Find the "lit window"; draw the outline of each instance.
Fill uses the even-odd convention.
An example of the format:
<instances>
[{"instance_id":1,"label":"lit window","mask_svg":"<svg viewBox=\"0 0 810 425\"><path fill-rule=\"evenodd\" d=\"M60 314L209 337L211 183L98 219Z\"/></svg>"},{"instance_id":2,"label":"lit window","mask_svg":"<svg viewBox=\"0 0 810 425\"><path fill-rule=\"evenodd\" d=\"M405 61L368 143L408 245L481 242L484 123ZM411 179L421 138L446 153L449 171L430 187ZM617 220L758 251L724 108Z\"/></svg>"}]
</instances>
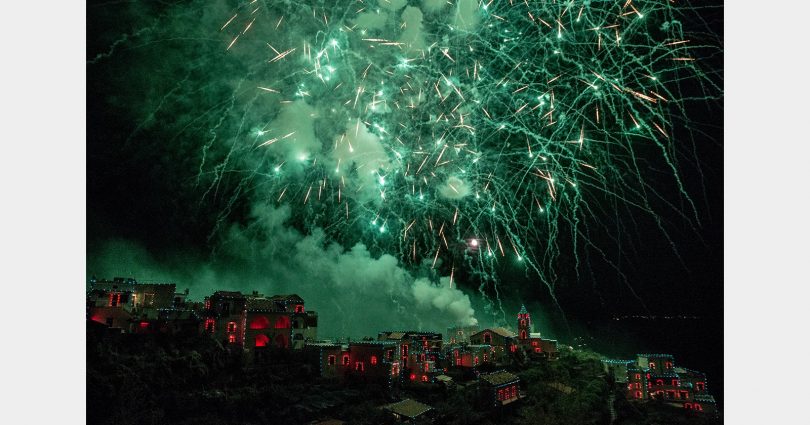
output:
<instances>
[{"instance_id":1,"label":"lit window","mask_svg":"<svg viewBox=\"0 0 810 425\"><path fill-rule=\"evenodd\" d=\"M205 323L205 327L206 331L210 333L214 333L215 331L215 320L213 319L206 319Z\"/></svg>"},{"instance_id":2,"label":"lit window","mask_svg":"<svg viewBox=\"0 0 810 425\"><path fill-rule=\"evenodd\" d=\"M229 343L234 344L236 341L236 335L232 334L231 333L228 337L228 339Z\"/></svg>"},{"instance_id":3,"label":"lit window","mask_svg":"<svg viewBox=\"0 0 810 425\"><path fill-rule=\"evenodd\" d=\"M425 375L422 376L422 381L424 382L428 382L428 377Z\"/></svg>"},{"instance_id":4,"label":"lit window","mask_svg":"<svg viewBox=\"0 0 810 425\"><path fill-rule=\"evenodd\" d=\"M525 319L521 319L520 322L520 327L525 327L526 325L526 321Z\"/></svg>"},{"instance_id":5,"label":"lit window","mask_svg":"<svg viewBox=\"0 0 810 425\"><path fill-rule=\"evenodd\" d=\"M236 322L229 322L227 326L227 331L230 332L236 332Z\"/></svg>"},{"instance_id":6,"label":"lit window","mask_svg":"<svg viewBox=\"0 0 810 425\"><path fill-rule=\"evenodd\" d=\"M541 353L541 349L539 347L535 347L534 349L535 353Z\"/></svg>"},{"instance_id":7,"label":"lit window","mask_svg":"<svg viewBox=\"0 0 810 425\"><path fill-rule=\"evenodd\" d=\"M456 357L456 364L457 366L461 366L462 364L462 360L459 356L457 359Z\"/></svg>"},{"instance_id":8,"label":"lit window","mask_svg":"<svg viewBox=\"0 0 810 425\"><path fill-rule=\"evenodd\" d=\"M454 351L454 357L459 357L459 350L457 349L455 350Z\"/></svg>"},{"instance_id":9,"label":"lit window","mask_svg":"<svg viewBox=\"0 0 810 425\"><path fill-rule=\"evenodd\" d=\"M639 373L635 374L635 378L636 380L640 380L641 378L641 374L637 374Z\"/></svg>"},{"instance_id":10,"label":"lit window","mask_svg":"<svg viewBox=\"0 0 810 425\"><path fill-rule=\"evenodd\" d=\"M635 384L635 388L638 389L642 388L641 387L641 383L639 382L638 382Z\"/></svg>"},{"instance_id":11,"label":"lit window","mask_svg":"<svg viewBox=\"0 0 810 425\"><path fill-rule=\"evenodd\" d=\"M488 356L487 354L483 354L483 361L486 362L488 361Z\"/></svg>"},{"instance_id":12,"label":"lit window","mask_svg":"<svg viewBox=\"0 0 810 425\"><path fill-rule=\"evenodd\" d=\"M657 379L656 381L656 385L659 386L663 386L663 380L661 379Z\"/></svg>"},{"instance_id":13,"label":"lit window","mask_svg":"<svg viewBox=\"0 0 810 425\"><path fill-rule=\"evenodd\" d=\"M640 391L636 391L635 394L635 398L640 398L642 397L642 393Z\"/></svg>"},{"instance_id":14,"label":"lit window","mask_svg":"<svg viewBox=\"0 0 810 425\"><path fill-rule=\"evenodd\" d=\"M424 361L426 360L426 356L424 353L420 355L420 361Z\"/></svg>"},{"instance_id":15,"label":"lit window","mask_svg":"<svg viewBox=\"0 0 810 425\"><path fill-rule=\"evenodd\" d=\"M477 365L479 361L479 360L478 356L475 356L474 360L474 364Z\"/></svg>"},{"instance_id":16,"label":"lit window","mask_svg":"<svg viewBox=\"0 0 810 425\"><path fill-rule=\"evenodd\" d=\"M295 308L295 313L304 313L304 306L302 305L296 305Z\"/></svg>"},{"instance_id":17,"label":"lit window","mask_svg":"<svg viewBox=\"0 0 810 425\"><path fill-rule=\"evenodd\" d=\"M654 370L655 368L656 370L656 366L654 362L650 362L649 364L649 368Z\"/></svg>"},{"instance_id":18,"label":"lit window","mask_svg":"<svg viewBox=\"0 0 810 425\"><path fill-rule=\"evenodd\" d=\"M672 382L672 386L676 386L678 385L678 381L677 379L673 379Z\"/></svg>"},{"instance_id":19,"label":"lit window","mask_svg":"<svg viewBox=\"0 0 810 425\"><path fill-rule=\"evenodd\" d=\"M505 399L504 395L504 391L503 389L499 389L498 392L498 400L503 400Z\"/></svg>"},{"instance_id":20,"label":"lit window","mask_svg":"<svg viewBox=\"0 0 810 425\"><path fill-rule=\"evenodd\" d=\"M520 337L522 339L526 339L527 334L525 330L523 330L522 332L521 330Z\"/></svg>"},{"instance_id":21,"label":"lit window","mask_svg":"<svg viewBox=\"0 0 810 425\"><path fill-rule=\"evenodd\" d=\"M510 350L511 352L515 352L517 347L515 346L517 345L510 345Z\"/></svg>"},{"instance_id":22,"label":"lit window","mask_svg":"<svg viewBox=\"0 0 810 425\"><path fill-rule=\"evenodd\" d=\"M699 391L703 391L705 388L705 384L702 382L697 382L696 385L697 390Z\"/></svg>"},{"instance_id":23,"label":"lit window","mask_svg":"<svg viewBox=\"0 0 810 425\"><path fill-rule=\"evenodd\" d=\"M670 361L666 362L666 368L668 369L672 369L673 365L672 362L668 362Z\"/></svg>"},{"instance_id":24,"label":"lit window","mask_svg":"<svg viewBox=\"0 0 810 425\"><path fill-rule=\"evenodd\" d=\"M370 362L372 365L376 365L377 363L377 357L373 355L370 358Z\"/></svg>"},{"instance_id":25,"label":"lit window","mask_svg":"<svg viewBox=\"0 0 810 425\"><path fill-rule=\"evenodd\" d=\"M349 365L350 361L349 355L343 355L343 365Z\"/></svg>"},{"instance_id":26,"label":"lit window","mask_svg":"<svg viewBox=\"0 0 810 425\"><path fill-rule=\"evenodd\" d=\"M538 341L532 341L532 344L530 345L534 346L538 346Z\"/></svg>"},{"instance_id":27,"label":"lit window","mask_svg":"<svg viewBox=\"0 0 810 425\"><path fill-rule=\"evenodd\" d=\"M363 362L356 362L355 365L355 370L358 371L364 371L364 366Z\"/></svg>"},{"instance_id":28,"label":"lit window","mask_svg":"<svg viewBox=\"0 0 810 425\"><path fill-rule=\"evenodd\" d=\"M394 364L392 367L392 375L397 375L399 371L399 369L398 364Z\"/></svg>"},{"instance_id":29,"label":"lit window","mask_svg":"<svg viewBox=\"0 0 810 425\"><path fill-rule=\"evenodd\" d=\"M412 380L412 381L416 379L416 375L412 373L411 375L410 373L410 380Z\"/></svg>"},{"instance_id":30,"label":"lit window","mask_svg":"<svg viewBox=\"0 0 810 425\"><path fill-rule=\"evenodd\" d=\"M684 406L685 409L690 410L692 409L692 404L690 403L685 403Z\"/></svg>"},{"instance_id":31,"label":"lit window","mask_svg":"<svg viewBox=\"0 0 810 425\"><path fill-rule=\"evenodd\" d=\"M697 403L694 404L694 409L698 411L702 411L703 410L701 405Z\"/></svg>"},{"instance_id":32,"label":"lit window","mask_svg":"<svg viewBox=\"0 0 810 425\"><path fill-rule=\"evenodd\" d=\"M328 365L335 365L336 361L336 357L333 355L329 355L328 358Z\"/></svg>"}]
</instances>

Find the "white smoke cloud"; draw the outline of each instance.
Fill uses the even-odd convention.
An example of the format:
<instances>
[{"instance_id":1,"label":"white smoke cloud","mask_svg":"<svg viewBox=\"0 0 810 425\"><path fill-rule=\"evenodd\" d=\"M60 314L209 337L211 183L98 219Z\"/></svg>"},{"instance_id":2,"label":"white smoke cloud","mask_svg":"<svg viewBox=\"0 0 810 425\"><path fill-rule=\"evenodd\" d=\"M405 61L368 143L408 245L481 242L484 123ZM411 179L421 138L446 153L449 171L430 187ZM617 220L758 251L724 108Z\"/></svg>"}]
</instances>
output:
<instances>
[{"instance_id":1,"label":"white smoke cloud","mask_svg":"<svg viewBox=\"0 0 810 425\"><path fill-rule=\"evenodd\" d=\"M381 193L385 188L385 172L391 168L389 157L378 137L370 132L363 122L357 120L347 126L344 133L335 141L335 147L330 155L331 167L338 175L350 177L349 182L354 186L353 190L358 191L357 196L362 201L367 201L372 199L381 200ZM356 170L356 174L349 175L351 170Z\"/></svg>"},{"instance_id":2,"label":"white smoke cloud","mask_svg":"<svg viewBox=\"0 0 810 425\"><path fill-rule=\"evenodd\" d=\"M441 278L439 284L415 277L401 266L396 257L386 254L375 256L361 243L349 249L328 240L322 229L316 229L306 236L290 226L291 208L286 205L279 207L256 205L253 210L251 223L245 225L235 224L231 226L218 255L223 261L211 263L182 258L156 260L145 250L135 244L119 241L102 249L102 257L88 258L88 273L96 273L99 277L130 276L140 280L153 279L176 282L179 291L189 286L192 299L200 299L216 290L258 291L266 295L295 293L303 297L309 309L319 313L319 336L375 336L380 330L424 330L443 331L448 325L478 323L469 296L459 289L451 287L447 277Z\"/></svg>"},{"instance_id":3,"label":"white smoke cloud","mask_svg":"<svg viewBox=\"0 0 810 425\"><path fill-rule=\"evenodd\" d=\"M466 181L454 176L450 176L439 188L439 195L445 198L456 200L461 199L469 195L472 190L470 186Z\"/></svg>"}]
</instances>

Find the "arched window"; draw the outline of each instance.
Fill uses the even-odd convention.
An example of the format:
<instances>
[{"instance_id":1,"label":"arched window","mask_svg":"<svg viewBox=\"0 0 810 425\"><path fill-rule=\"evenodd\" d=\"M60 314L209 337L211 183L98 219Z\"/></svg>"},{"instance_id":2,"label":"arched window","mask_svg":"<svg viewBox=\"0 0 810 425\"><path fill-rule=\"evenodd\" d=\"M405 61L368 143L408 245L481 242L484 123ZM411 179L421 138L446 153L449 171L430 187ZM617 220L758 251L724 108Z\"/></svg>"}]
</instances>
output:
<instances>
[{"instance_id":1,"label":"arched window","mask_svg":"<svg viewBox=\"0 0 810 425\"><path fill-rule=\"evenodd\" d=\"M237 328L236 322L229 322L227 326L227 332L231 333L236 332L236 328Z\"/></svg>"},{"instance_id":2,"label":"arched window","mask_svg":"<svg viewBox=\"0 0 810 425\"><path fill-rule=\"evenodd\" d=\"M255 347L264 347L268 345L269 343L269 339L266 335L262 334L260 334L255 337Z\"/></svg>"},{"instance_id":3,"label":"arched window","mask_svg":"<svg viewBox=\"0 0 810 425\"><path fill-rule=\"evenodd\" d=\"M636 391L635 394L635 398L639 398L639 400L642 396L642 393L640 391Z\"/></svg>"},{"instance_id":4,"label":"arched window","mask_svg":"<svg viewBox=\"0 0 810 425\"><path fill-rule=\"evenodd\" d=\"M428 377L425 375L422 376L422 381L424 382L428 382Z\"/></svg>"},{"instance_id":5,"label":"arched window","mask_svg":"<svg viewBox=\"0 0 810 425\"><path fill-rule=\"evenodd\" d=\"M252 319L249 325L249 328L255 330L266 329L270 328L270 324L269 320L266 316L262 315L258 315Z\"/></svg>"},{"instance_id":6,"label":"arched window","mask_svg":"<svg viewBox=\"0 0 810 425\"><path fill-rule=\"evenodd\" d=\"M524 330L523 329L520 333L520 338L522 339L526 339L527 335L526 331Z\"/></svg>"},{"instance_id":7,"label":"arched window","mask_svg":"<svg viewBox=\"0 0 810 425\"><path fill-rule=\"evenodd\" d=\"M350 362L350 359L348 354L344 354L342 360L342 364L348 366Z\"/></svg>"},{"instance_id":8,"label":"arched window","mask_svg":"<svg viewBox=\"0 0 810 425\"><path fill-rule=\"evenodd\" d=\"M656 366L654 362L650 362L649 364L649 368L653 370L656 369Z\"/></svg>"},{"instance_id":9,"label":"arched window","mask_svg":"<svg viewBox=\"0 0 810 425\"><path fill-rule=\"evenodd\" d=\"M484 343L487 344L491 344L492 340L491 334L487 332L487 333L484 334Z\"/></svg>"},{"instance_id":10,"label":"arched window","mask_svg":"<svg viewBox=\"0 0 810 425\"><path fill-rule=\"evenodd\" d=\"M526 321L525 319L521 319L520 322L520 327L526 327Z\"/></svg>"},{"instance_id":11,"label":"arched window","mask_svg":"<svg viewBox=\"0 0 810 425\"><path fill-rule=\"evenodd\" d=\"M279 316L276 320L274 326L275 329L285 329L290 328L291 323L289 317L287 316Z\"/></svg>"},{"instance_id":12,"label":"arched window","mask_svg":"<svg viewBox=\"0 0 810 425\"><path fill-rule=\"evenodd\" d=\"M377 357L373 355L370 358L370 362L372 365L376 365L377 363Z\"/></svg>"}]
</instances>

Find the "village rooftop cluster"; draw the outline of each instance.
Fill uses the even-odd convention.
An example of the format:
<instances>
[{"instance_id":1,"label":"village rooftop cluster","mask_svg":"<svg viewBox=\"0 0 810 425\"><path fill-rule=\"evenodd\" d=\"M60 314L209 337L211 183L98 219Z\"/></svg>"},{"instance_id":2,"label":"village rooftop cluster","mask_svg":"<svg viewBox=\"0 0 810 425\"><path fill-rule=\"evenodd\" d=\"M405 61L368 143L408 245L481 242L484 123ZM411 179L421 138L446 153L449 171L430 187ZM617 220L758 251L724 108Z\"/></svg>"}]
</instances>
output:
<instances>
[{"instance_id":1,"label":"village rooftop cluster","mask_svg":"<svg viewBox=\"0 0 810 425\"><path fill-rule=\"evenodd\" d=\"M450 326L446 335L438 332L407 330L381 330L376 338L368 337L357 340L322 340L317 337L318 313L306 309L304 300L296 294L266 296L255 291L249 294L233 291L217 291L198 302L188 301L188 290L178 293L174 283L140 283L132 278L97 279L92 278L87 295L87 316L89 325L104 328L108 331L135 334L206 334L234 350L242 350L250 362L261 363L280 351L295 351L320 371L320 377L380 384L390 389L401 387L413 389L435 386L451 387L459 383L476 382L481 401L496 409L523 399L518 376L502 369L516 361L553 361L559 358L558 342L533 332L532 317L523 305L516 316L515 331L502 327ZM715 402L707 390L705 374L675 366L673 356L666 354L639 354L635 360L602 360L606 372L619 384L626 387L626 398L636 401L655 399L696 411L716 412ZM408 399L384 407L400 420L409 421L431 416L430 406Z\"/></svg>"}]
</instances>

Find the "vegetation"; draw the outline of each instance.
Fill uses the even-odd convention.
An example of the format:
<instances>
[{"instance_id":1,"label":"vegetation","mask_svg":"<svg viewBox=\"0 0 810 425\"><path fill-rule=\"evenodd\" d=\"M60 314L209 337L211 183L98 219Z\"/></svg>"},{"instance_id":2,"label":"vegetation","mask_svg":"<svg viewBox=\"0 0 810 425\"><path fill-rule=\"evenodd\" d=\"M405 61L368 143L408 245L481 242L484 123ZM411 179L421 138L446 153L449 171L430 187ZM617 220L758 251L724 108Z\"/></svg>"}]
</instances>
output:
<instances>
[{"instance_id":1,"label":"vegetation","mask_svg":"<svg viewBox=\"0 0 810 425\"><path fill-rule=\"evenodd\" d=\"M272 353L259 364L249 363L240 350L231 350L206 336L168 337L157 335L107 335L87 332L87 423L92 424L293 424L328 418L337 418L352 424L392 424L397 422L381 406L403 398L413 398L434 407L435 423L456 425L467 424L610 424L610 394L615 394L616 424L638 425L671 424L704 424L721 423L718 418L697 414L657 403L628 403L605 374L598 354L579 351L564 352L557 362L517 360L508 369L520 377L523 399L499 409L488 408L480 399L475 385L461 383L449 389L441 385L421 389L403 388L392 393L379 386L350 381L344 384L319 378L317 370L302 358L283 351Z\"/></svg>"}]
</instances>

